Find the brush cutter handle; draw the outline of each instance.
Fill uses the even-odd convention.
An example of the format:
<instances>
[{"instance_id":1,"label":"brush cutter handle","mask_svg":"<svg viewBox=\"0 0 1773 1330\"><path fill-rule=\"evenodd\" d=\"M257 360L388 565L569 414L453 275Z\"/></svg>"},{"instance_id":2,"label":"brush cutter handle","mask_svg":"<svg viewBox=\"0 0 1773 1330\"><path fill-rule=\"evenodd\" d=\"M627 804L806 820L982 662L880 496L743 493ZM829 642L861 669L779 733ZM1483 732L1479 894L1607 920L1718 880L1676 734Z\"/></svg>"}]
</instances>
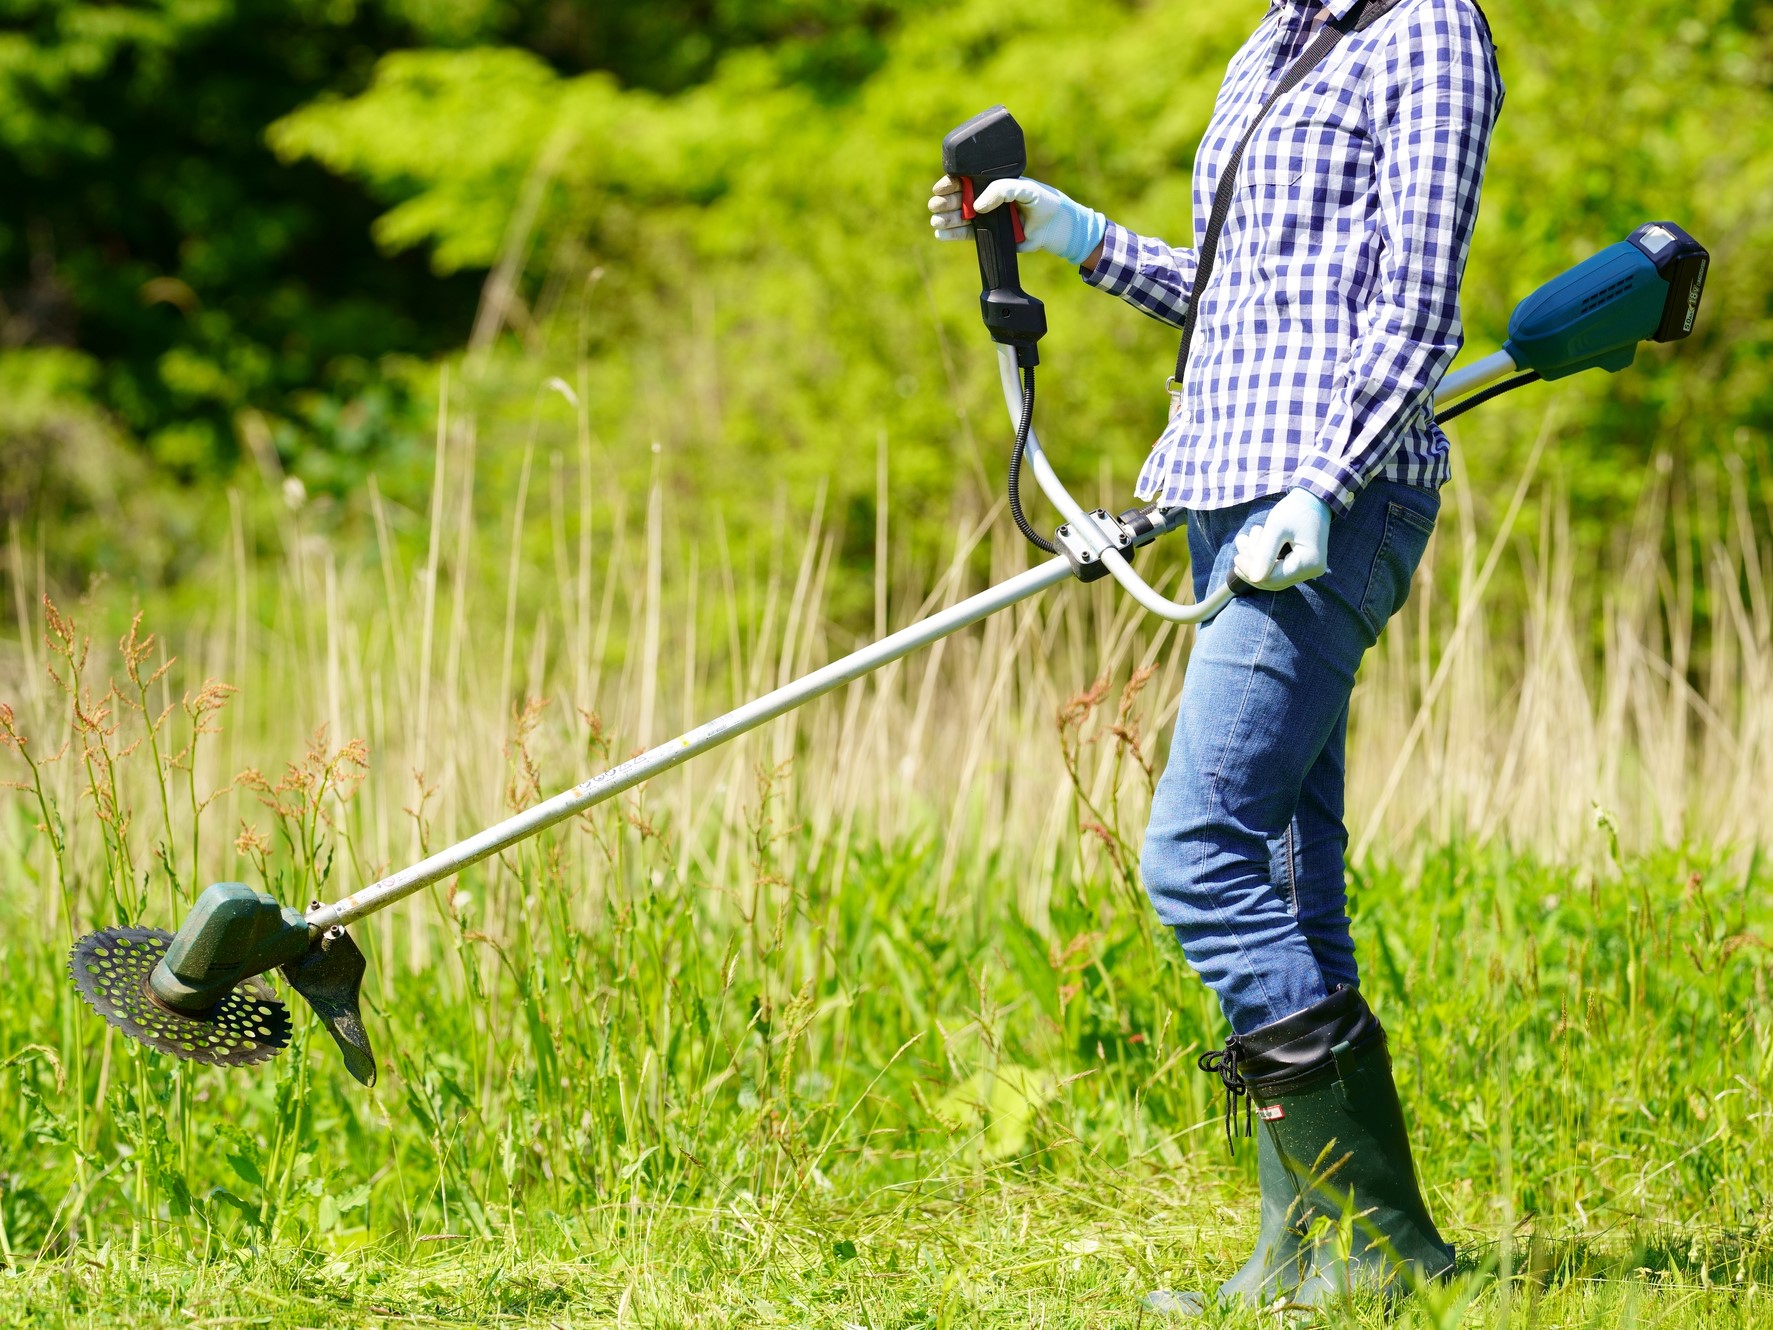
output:
<instances>
[{"instance_id":1,"label":"brush cutter handle","mask_svg":"<svg viewBox=\"0 0 1773 1330\"><path fill-rule=\"evenodd\" d=\"M1103 512L1086 512L1063 484L1045 454L1031 421L1027 428L1023 462L1034 475L1042 491L1065 519L1058 541L1075 570L1092 564L1105 569L1145 610L1177 623L1198 623L1215 614L1232 598L1232 588L1222 587L1197 604L1182 604L1161 595L1134 571L1124 552L1134 543L1124 538L1123 525ZM1022 397L1015 348L1000 344L997 351L1000 380L1006 403L1018 428L1021 423ZM1186 520L1186 510L1172 509L1160 514L1156 528L1140 544L1179 528Z\"/></svg>"},{"instance_id":2,"label":"brush cutter handle","mask_svg":"<svg viewBox=\"0 0 1773 1330\"><path fill-rule=\"evenodd\" d=\"M1026 170L1026 146L1022 130L1004 106L997 105L975 116L950 132L943 141L943 171L960 182L962 215L972 222L982 285L981 310L984 322L995 342L1014 348L1020 366L1031 367L1038 363L1037 343L1048 329L1042 302L1026 293L1020 286L1017 245L1025 239L1019 212L1013 203L982 214L974 210L975 196L993 181L1022 177Z\"/></svg>"}]
</instances>

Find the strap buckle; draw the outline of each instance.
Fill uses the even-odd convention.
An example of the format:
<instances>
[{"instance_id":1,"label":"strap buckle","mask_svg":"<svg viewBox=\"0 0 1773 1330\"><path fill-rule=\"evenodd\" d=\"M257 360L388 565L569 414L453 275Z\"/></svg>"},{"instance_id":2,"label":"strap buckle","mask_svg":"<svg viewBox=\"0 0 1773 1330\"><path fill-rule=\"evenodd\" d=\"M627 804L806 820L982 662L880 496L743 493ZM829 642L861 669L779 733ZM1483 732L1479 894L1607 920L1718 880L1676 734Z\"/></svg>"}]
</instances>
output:
<instances>
[{"instance_id":1,"label":"strap buckle","mask_svg":"<svg viewBox=\"0 0 1773 1330\"><path fill-rule=\"evenodd\" d=\"M1166 378L1165 389L1169 402L1167 422L1173 424L1184 412L1184 395L1182 383L1175 375Z\"/></svg>"}]
</instances>

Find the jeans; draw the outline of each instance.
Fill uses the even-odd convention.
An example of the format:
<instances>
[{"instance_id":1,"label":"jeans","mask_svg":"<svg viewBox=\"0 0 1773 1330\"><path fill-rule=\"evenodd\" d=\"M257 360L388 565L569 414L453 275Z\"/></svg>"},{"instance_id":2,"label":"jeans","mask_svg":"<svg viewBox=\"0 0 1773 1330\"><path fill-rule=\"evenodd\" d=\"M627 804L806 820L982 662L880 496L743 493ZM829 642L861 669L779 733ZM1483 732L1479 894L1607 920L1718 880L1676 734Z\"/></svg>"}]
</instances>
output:
<instances>
[{"instance_id":1,"label":"jeans","mask_svg":"<svg viewBox=\"0 0 1773 1330\"><path fill-rule=\"evenodd\" d=\"M1359 987L1346 902L1344 801L1345 749L1350 694L1364 653L1405 600L1439 512L1438 493L1389 481L1374 481L1331 527L1327 574L1296 587L1235 600L1201 629L1187 667L1168 764L1157 788L1142 854L1143 879L1162 923L1173 928L1190 963L1216 995L1234 1032L1245 1035L1321 1001L1339 986ZM1232 565L1235 536L1260 522L1278 495L1234 507L1190 513L1189 532L1196 596L1223 582Z\"/></svg>"}]
</instances>

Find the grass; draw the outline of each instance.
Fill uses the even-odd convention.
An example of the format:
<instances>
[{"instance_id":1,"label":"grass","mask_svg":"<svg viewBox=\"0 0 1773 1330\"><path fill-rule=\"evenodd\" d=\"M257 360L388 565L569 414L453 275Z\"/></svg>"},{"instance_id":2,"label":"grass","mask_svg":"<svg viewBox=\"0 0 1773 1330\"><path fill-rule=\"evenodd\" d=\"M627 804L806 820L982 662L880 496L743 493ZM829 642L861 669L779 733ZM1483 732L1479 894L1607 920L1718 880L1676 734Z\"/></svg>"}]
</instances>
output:
<instances>
[{"instance_id":1,"label":"grass","mask_svg":"<svg viewBox=\"0 0 1773 1330\"><path fill-rule=\"evenodd\" d=\"M207 603L154 638L114 592L54 610L15 537L9 565L18 627L2 658L12 793L0 814L0 1320L25 1325L1138 1326L1147 1288L1209 1286L1239 1262L1252 1234L1253 1150L1227 1160L1216 1087L1192 1062L1222 1036L1214 1002L1152 923L1135 871L1137 837L1187 645L1103 589L1070 588L983 625L358 926L380 1082L361 1090L301 1013L295 1046L271 1065L231 1074L143 1055L84 1010L61 970L70 936L112 921L171 924L205 881L239 876L295 901L342 892L850 646L857 631L823 614L838 539L818 515L763 568L740 566L675 524L656 491L636 519L592 503L590 459L560 460L503 527L475 517L471 430L442 431L431 520L409 522L370 499L376 545L362 553L309 531L299 506L278 518L279 567L250 563L252 505L239 502ZM1464 1254L1459 1278L1397 1316L1401 1325L1754 1326L1773 1318L1769 870L1756 849L1773 753L1766 557L1748 509L1708 564L1662 566L1663 494L1635 519L1617 591L1591 598L1569 578L1569 545L1554 520L1509 554L1531 479L1481 540L1470 497L1454 489L1432 576L1372 661L1356 705L1354 915L1366 990L1391 1032L1433 1209ZM881 568L874 622L899 624L1021 564L1022 552L986 523L961 532L945 569ZM1520 567L1522 604L1488 600L1498 569ZM1380 1309L1356 1306L1326 1321L1378 1325Z\"/></svg>"}]
</instances>

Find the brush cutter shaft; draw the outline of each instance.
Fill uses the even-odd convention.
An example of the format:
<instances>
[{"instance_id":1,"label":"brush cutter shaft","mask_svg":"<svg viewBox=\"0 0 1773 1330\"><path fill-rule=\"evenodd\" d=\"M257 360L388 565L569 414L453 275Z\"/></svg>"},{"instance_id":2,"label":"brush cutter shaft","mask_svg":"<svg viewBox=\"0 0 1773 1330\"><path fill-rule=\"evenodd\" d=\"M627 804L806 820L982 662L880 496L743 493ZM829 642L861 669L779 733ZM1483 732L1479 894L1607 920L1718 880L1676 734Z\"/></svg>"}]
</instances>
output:
<instances>
[{"instance_id":1,"label":"brush cutter shaft","mask_svg":"<svg viewBox=\"0 0 1773 1330\"><path fill-rule=\"evenodd\" d=\"M1072 577L1071 563L1059 556L870 645L617 766L457 844L331 904L315 907L305 918L317 930L350 923L456 873L822 695ZM1199 622L1217 612L1232 597L1229 587L1221 587L1195 606L1170 601L1152 588L1132 568L1095 515L1086 512L1066 490L1030 428L1025 459L1047 497L1077 531L1098 534L1099 558L1121 585L1146 609L1173 622ZM1513 361L1500 352L1447 379L1440 395L1443 399L1472 392L1513 370ZM1005 395L1014 416L1021 408L1014 346L998 347ZM1165 514L1167 530L1182 525L1183 512Z\"/></svg>"},{"instance_id":2,"label":"brush cutter shaft","mask_svg":"<svg viewBox=\"0 0 1773 1330\"><path fill-rule=\"evenodd\" d=\"M1461 369L1450 372L1444 378L1435 395L1436 407L1448 405L1454 400L1491 385L1514 373L1520 368L1506 350L1495 352Z\"/></svg>"},{"instance_id":3,"label":"brush cutter shaft","mask_svg":"<svg viewBox=\"0 0 1773 1330\"><path fill-rule=\"evenodd\" d=\"M347 924L480 861L845 684L1072 577L1069 563L1057 557L870 645L621 764L456 845L334 903L311 909L306 918L313 928Z\"/></svg>"}]
</instances>

